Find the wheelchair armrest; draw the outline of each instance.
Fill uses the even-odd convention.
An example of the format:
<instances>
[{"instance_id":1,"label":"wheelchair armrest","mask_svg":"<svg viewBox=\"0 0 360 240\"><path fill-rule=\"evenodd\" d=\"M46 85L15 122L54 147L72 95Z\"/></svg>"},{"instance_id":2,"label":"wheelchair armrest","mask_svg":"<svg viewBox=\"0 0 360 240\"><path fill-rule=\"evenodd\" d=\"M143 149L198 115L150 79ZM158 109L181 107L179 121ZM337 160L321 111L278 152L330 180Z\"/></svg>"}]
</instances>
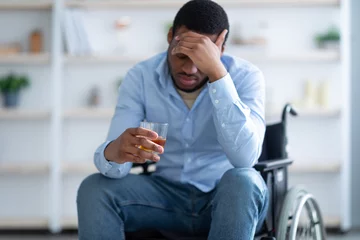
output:
<instances>
[{"instance_id":1,"label":"wheelchair armrest","mask_svg":"<svg viewBox=\"0 0 360 240\"><path fill-rule=\"evenodd\" d=\"M289 159L275 159L273 160L269 160L258 162L254 167L257 171L264 172L269 171L275 169L281 168L289 165L292 164L293 160Z\"/></svg>"}]
</instances>

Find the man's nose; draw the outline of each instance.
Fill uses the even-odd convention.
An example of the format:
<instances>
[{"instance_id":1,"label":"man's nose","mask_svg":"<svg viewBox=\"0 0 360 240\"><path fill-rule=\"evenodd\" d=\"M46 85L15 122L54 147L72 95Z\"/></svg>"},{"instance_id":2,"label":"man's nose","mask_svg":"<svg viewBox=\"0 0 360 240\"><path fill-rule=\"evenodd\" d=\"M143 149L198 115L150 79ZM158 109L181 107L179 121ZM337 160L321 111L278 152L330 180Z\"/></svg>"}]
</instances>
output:
<instances>
[{"instance_id":1,"label":"man's nose","mask_svg":"<svg viewBox=\"0 0 360 240\"><path fill-rule=\"evenodd\" d=\"M182 67L182 69L185 73L191 75L189 74L193 74L197 73L198 70L194 63L189 59L186 61L185 62Z\"/></svg>"}]
</instances>

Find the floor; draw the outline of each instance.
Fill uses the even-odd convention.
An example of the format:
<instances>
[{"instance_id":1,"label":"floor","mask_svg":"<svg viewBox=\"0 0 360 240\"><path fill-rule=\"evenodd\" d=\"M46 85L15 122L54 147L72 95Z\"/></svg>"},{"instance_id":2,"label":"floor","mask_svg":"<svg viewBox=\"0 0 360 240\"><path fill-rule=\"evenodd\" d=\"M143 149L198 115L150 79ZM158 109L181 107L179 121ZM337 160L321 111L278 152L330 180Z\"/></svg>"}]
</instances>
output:
<instances>
[{"instance_id":1,"label":"floor","mask_svg":"<svg viewBox=\"0 0 360 240\"><path fill-rule=\"evenodd\" d=\"M18 240L22 239L31 240L76 240L77 236L74 234L65 234L57 236L43 235L33 235L35 234L27 235L13 235L15 234L8 235L0 234L0 240ZM336 235L329 235L327 239L330 240L360 240L360 232L351 232L351 233Z\"/></svg>"}]
</instances>

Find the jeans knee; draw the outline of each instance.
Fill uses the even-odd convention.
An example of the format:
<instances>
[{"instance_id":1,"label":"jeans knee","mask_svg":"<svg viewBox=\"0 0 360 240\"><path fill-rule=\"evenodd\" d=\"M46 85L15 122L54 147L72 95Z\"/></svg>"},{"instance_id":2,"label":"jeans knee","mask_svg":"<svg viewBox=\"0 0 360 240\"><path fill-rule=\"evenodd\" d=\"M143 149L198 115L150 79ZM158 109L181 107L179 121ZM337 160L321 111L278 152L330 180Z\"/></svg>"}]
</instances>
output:
<instances>
[{"instance_id":1,"label":"jeans knee","mask_svg":"<svg viewBox=\"0 0 360 240\"><path fill-rule=\"evenodd\" d=\"M247 193L258 190L262 193L263 195L266 190L266 186L261 176L255 169L251 168L233 168L224 173L224 174L220 181L219 186L219 187L223 187L229 190L230 191L235 191L241 193L247 192Z\"/></svg>"},{"instance_id":2,"label":"jeans knee","mask_svg":"<svg viewBox=\"0 0 360 240\"><path fill-rule=\"evenodd\" d=\"M95 173L85 178L81 183L78 189L77 194L77 203L85 201L89 201L89 200L93 199L100 194L98 186L99 186L99 183L100 179L104 177L99 173Z\"/></svg>"}]
</instances>

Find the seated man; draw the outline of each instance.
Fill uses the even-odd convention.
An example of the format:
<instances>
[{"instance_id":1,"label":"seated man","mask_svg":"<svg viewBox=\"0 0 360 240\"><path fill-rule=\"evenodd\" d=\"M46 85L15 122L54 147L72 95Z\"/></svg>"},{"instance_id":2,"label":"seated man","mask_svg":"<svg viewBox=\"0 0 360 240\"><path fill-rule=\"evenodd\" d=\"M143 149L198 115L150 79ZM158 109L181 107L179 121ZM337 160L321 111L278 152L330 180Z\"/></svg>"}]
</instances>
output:
<instances>
[{"instance_id":1,"label":"seated man","mask_svg":"<svg viewBox=\"0 0 360 240\"><path fill-rule=\"evenodd\" d=\"M268 190L260 174L252 168L260 155L265 130L264 111L264 79L259 69L247 61L223 54L229 28L228 18L223 8L216 3L208 0L195 0L187 2L178 12L167 37L169 45L168 50L136 65L128 72L119 90L118 102L111 124L107 139L95 152L94 161L99 173L90 176L83 181L78 191L77 201L80 239L125 239L125 232L153 229L175 232L191 235L206 234L213 240L252 239L266 216L268 201ZM150 140L158 138L155 132L139 127L140 122L145 119L150 122L164 122L169 124L166 144L164 148ZM147 159L157 162L155 172L150 176L128 174L133 163L144 163ZM139 149L140 145L159 153L159 155Z\"/></svg>"}]
</instances>

